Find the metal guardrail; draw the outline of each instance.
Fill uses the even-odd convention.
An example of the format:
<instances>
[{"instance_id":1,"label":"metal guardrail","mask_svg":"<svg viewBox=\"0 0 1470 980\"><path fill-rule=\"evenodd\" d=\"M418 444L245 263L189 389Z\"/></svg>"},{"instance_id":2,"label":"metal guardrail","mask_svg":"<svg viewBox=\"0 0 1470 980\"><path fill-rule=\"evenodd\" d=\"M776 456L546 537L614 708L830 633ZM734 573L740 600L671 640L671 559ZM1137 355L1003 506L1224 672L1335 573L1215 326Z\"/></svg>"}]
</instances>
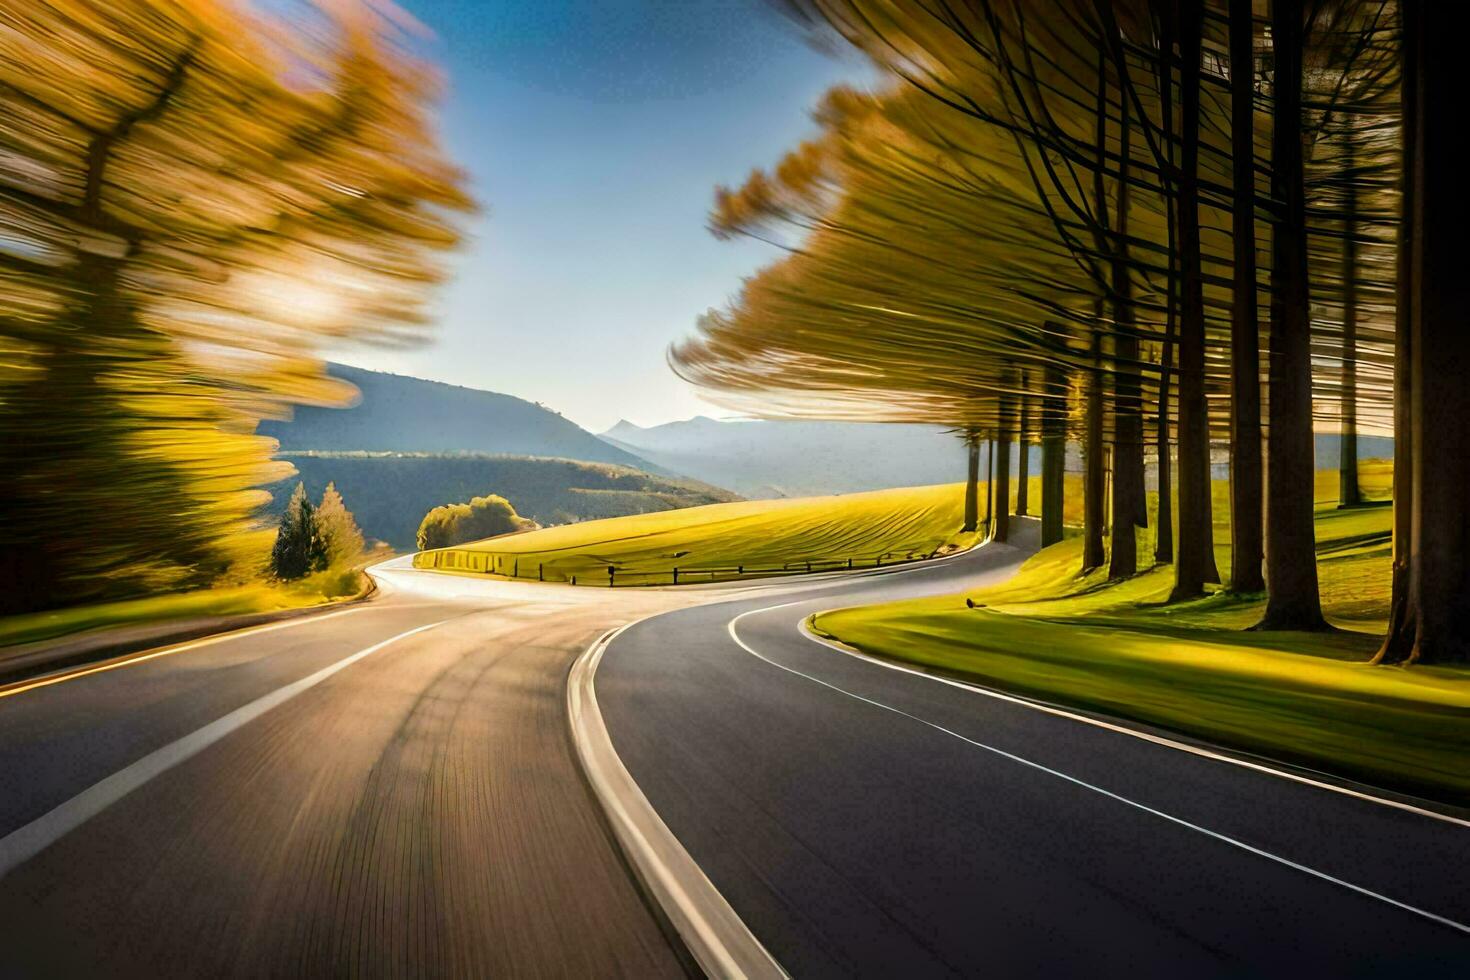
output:
<instances>
[{"instance_id":1,"label":"metal guardrail","mask_svg":"<svg viewBox=\"0 0 1470 980\"><path fill-rule=\"evenodd\" d=\"M525 556L464 549L449 548L416 553L413 560L414 567L428 569L502 576L506 578L602 587L676 585L858 569L883 567L934 558L939 554L938 547L929 551L890 551L875 555L820 559L797 559L778 565L674 566L664 569L629 569L612 562L598 562L600 569L589 574L586 569L587 559L581 560L577 571L557 567L556 562L521 561Z\"/></svg>"}]
</instances>

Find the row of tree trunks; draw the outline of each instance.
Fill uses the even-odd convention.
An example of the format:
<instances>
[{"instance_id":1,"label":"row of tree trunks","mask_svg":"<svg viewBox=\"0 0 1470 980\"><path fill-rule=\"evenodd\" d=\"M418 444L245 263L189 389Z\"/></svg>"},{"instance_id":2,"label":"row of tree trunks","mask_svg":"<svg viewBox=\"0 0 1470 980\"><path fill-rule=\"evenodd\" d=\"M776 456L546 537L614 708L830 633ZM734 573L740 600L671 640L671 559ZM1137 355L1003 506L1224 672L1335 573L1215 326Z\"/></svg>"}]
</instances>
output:
<instances>
[{"instance_id":1,"label":"row of tree trunks","mask_svg":"<svg viewBox=\"0 0 1470 980\"><path fill-rule=\"evenodd\" d=\"M1463 324L1470 292L1460 266L1467 208L1455 148L1465 85L1458 63L1463 14L1460 5L1403 0L1405 188L1399 274L1398 348L1396 352L1395 570L1390 632L1378 660L1432 663L1470 662L1470 433L1470 386L1464 382L1470 367L1470 333Z\"/></svg>"},{"instance_id":2,"label":"row of tree trunks","mask_svg":"<svg viewBox=\"0 0 1470 980\"><path fill-rule=\"evenodd\" d=\"M1264 590L1263 491L1258 302L1256 281L1254 104L1255 90L1253 0L1230 0L1229 27L1233 177L1234 290L1231 325L1231 407L1230 476L1232 557L1231 586L1234 591L1252 593Z\"/></svg>"},{"instance_id":3,"label":"row of tree trunks","mask_svg":"<svg viewBox=\"0 0 1470 980\"><path fill-rule=\"evenodd\" d=\"M1311 351L1301 90L1303 69L1304 31L1302 0L1275 0L1272 6L1275 113L1272 143L1272 196L1278 210L1273 234L1269 386L1269 424L1265 556L1268 591L1266 612L1258 628L1312 630L1326 626L1320 607L1315 551L1313 485L1314 481Z\"/></svg>"},{"instance_id":4,"label":"row of tree trunks","mask_svg":"<svg viewBox=\"0 0 1470 980\"><path fill-rule=\"evenodd\" d=\"M1198 175L1201 59L1203 0L1184 0L1179 5L1179 31L1181 63L1181 121L1178 196L1180 243L1181 310L1178 349L1179 422L1178 427L1179 531L1172 599L1187 599L1203 594L1205 583L1219 580L1214 561L1211 503L1208 409L1205 388L1205 317L1201 261Z\"/></svg>"}]
</instances>

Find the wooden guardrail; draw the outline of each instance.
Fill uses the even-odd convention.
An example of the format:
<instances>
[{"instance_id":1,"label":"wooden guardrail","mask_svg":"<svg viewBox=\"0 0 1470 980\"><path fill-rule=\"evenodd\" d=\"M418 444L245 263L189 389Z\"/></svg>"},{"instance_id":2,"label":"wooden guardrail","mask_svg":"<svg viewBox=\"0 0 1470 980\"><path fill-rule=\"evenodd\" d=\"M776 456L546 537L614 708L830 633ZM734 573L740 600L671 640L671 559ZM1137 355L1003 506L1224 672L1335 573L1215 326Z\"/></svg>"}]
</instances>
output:
<instances>
[{"instance_id":1,"label":"wooden guardrail","mask_svg":"<svg viewBox=\"0 0 1470 980\"><path fill-rule=\"evenodd\" d=\"M591 560L596 569L588 570L589 559L578 559L576 571L555 562L531 561L527 556L459 548L448 548L416 553L412 563L417 568L501 576L506 578L602 587L674 585L882 567L937 557L938 551L890 551L875 555L819 559L797 559L778 565L682 565L659 569L624 568L619 563Z\"/></svg>"}]
</instances>

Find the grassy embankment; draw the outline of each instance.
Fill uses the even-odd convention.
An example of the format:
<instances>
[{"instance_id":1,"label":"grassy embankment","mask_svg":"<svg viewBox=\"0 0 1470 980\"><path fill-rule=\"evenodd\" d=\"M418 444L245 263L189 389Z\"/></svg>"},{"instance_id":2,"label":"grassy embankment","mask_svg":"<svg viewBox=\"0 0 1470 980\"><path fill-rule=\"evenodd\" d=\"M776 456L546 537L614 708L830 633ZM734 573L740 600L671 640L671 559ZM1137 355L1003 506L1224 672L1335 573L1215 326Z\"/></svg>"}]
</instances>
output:
<instances>
[{"instance_id":1,"label":"grassy embankment","mask_svg":"<svg viewBox=\"0 0 1470 980\"><path fill-rule=\"evenodd\" d=\"M0 648L60 638L80 632L203 617L241 615L305 607L354 597L366 589L366 577L359 568L329 570L289 583L259 583L149 596L0 618Z\"/></svg>"},{"instance_id":2,"label":"grassy embankment","mask_svg":"<svg viewBox=\"0 0 1470 980\"><path fill-rule=\"evenodd\" d=\"M416 556L415 565L445 570L520 576L561 582L576 577L579 584L608 585L608 566L616 567L616 584L669 584L673 567L679 567L682 582L736 577L736 568L798 571L842 568L850 558L857 568L899 561L968 546L976 536L956 533L962 522L963 484L954 484L826 497L734 502L564 525L490 539Z\"/></svg>"},{"instance_id":3,"label":"grassy embankment","mask_svg":"<svg viewBox=\"0 0 1470 980\"><path fill-rule=\"evenodd\" d=\"M833 611L815 617L816 629L860 649L991 686L1145 722L1241 749L1464 805L1470 798L1470 671L1445 667L1384 668L1367 665L1386 621L1389 585L1391 507L1336 508L1336 472L1318 472L1317 540L1323 607L1336 629L1326 633L1246 632L1263 611L1263 596L1219 593L1189 603L1164 604L1173 581L1171 568L1160 567L1111 585L1102 571L1079 577L1080 539L1070 538L1033 556L1010 582L972 593ZM1216 485L1216 554L1222 576L1229 574L1229 531L1224 484ZM1392 474L1387 463L1365 462L1362 479L1370 497L1386 501ZM1152 533L1139 531L1140 555L1153 555Z\"/></svg>"}]
</instances>

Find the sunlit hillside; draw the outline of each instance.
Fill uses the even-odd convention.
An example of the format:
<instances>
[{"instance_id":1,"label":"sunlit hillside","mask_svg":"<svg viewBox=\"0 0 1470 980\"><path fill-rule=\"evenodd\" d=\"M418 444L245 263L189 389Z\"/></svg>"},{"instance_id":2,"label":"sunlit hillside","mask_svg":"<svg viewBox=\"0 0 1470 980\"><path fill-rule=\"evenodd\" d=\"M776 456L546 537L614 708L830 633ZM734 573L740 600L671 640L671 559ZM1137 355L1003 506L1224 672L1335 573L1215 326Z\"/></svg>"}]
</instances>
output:
<instances>
[{"instance_id":1,"label":"sunlit hillside","mask_svg":"<svg viewBox=\"0 0 1470 980\"><path fill-rule=\"evenodd\" d=\"M962 535L963 484L942 485L835 496L728 503L566 525L497 538L417 556L416 565L562 581L576 577L578 584L607 585L612 567L614 584L669 584L676 566L683 581L703 581L761 570L776 572L839 567L863 567L924 556L972 542L975 535Z\"/></svg>"}]
</instances>

